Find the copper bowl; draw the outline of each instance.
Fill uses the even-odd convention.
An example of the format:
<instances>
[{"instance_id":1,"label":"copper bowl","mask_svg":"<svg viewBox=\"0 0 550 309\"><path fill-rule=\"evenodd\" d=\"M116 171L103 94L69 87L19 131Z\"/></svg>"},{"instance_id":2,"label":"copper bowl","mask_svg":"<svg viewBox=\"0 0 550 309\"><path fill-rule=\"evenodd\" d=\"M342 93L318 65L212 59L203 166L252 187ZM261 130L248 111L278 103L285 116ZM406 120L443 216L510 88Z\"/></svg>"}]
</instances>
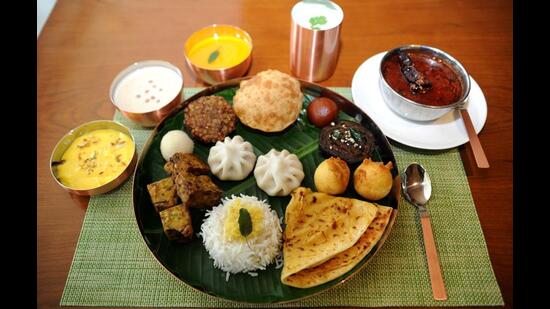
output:
<instances>
[{"instance_id":1,"label":"copper bowl","mask_svg":"<svg viewBox=\"0 0 550 309\"><path fill-rule=\"evenodd\" d=\"M117 122L106 120L99 120L86 123L68 132L55 146L50 159L50 171L57 184L67 191L78 195L89 196L102 194L110 191L116 188L123 183L133 174L137 161L138 157L134 138L128 128ZM132 160L128 164L124 170L116 177L112 180L104 184L94 188L86 189L78 189L69 187L59 181L57 174L57 162L61 161L63 155L68 148L74 141L75 139L84 134L98 129L111 129L122 132L130 137L134 147Z\"/></svg>"},{"instance_id":2,"label":"copper bowl","mask_svg":"<svg viewBox=\"0 0 550 309\"><path fill-rule=\"evenodd\" d=\"M252 52L253 46L251 36L245 31L235 26L213 24L213 25L200 29L191 35L187 40L184 47L185 58L188 65L197 77L206 83L210 85L236 78L244 76L250 68L252 60ZM250 45L250 51L246 58L246 59L235 65L228 67L215 69L202 67L192 62L189 56L192 47L206 38L215 37L219 36L231 36L242 40Z\"/></svg>"},{"instance_id":3,"label":"copper bowl","mask_svg":"<svg viewBox=\"0 0 550 309\"><path fill-rule=\"evenodd\" d=\"M134 63L123 70L114 78L110 88L110 95L111 103L128 119L144 127L154 127L167 115L182 102L183 76L179 68L166 61L158 60L147 60ZM181 89L171 100L164 103L160 108L146 112L132 112L120 107L115 100L115 93L118 85L127 75L141 68L148 67L151 66L158 66L165 67L172 70L181 77Z\"/></svg>"}]
</instances>

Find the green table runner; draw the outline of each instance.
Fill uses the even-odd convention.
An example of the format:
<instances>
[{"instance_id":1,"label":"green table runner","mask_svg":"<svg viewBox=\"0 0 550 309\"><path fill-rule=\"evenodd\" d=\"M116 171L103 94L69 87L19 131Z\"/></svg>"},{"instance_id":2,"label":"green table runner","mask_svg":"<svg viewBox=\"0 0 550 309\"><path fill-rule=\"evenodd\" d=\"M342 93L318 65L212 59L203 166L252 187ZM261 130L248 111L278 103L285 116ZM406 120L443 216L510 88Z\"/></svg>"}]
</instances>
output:
<instances>
[{"instance_id":1,"label":"green table runner","mask_svg":"<svg viewBox=\"0 0 550 309\"><path fill-rule=\"evenodd\" d=\"M311 298L273 307L352 306L440 306L503 305L503 301L491 264L486 245L459 152L455 149L443 152L421 153L394 144L393 148L400 170L413 161L421 163L429 170L434 186L429 208L448 294L447 302L437 302L433 300L422 239L421 227L414 207L403 200L395 225L382 250L356 275L347 282ZM132 203L132 178L124 184L110 193L91 198L61 301L62 306L151 306L214 307L259 307L220 300L196 291L180 281L163 268L149 251L140 235L134 215ZM140 152L151 131L140 127L126 120L117 112L114 118L131 129ZM332 88L338 92L351 99L350 88ZM197 92L200 88L185 88L184 93L186 98Z\"/></svg>"}]
</instances>

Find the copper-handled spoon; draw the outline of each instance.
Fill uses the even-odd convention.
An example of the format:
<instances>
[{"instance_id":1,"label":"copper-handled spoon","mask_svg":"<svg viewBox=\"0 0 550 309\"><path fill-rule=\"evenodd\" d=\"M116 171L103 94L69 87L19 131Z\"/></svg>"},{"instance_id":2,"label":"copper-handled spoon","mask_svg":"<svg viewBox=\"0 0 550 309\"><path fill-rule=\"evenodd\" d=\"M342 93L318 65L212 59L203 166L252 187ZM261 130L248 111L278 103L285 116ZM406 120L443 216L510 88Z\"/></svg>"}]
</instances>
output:
<instances>
[{"instance_id":1,"label":"copper-handled spoon","mask_svg":"<svg viewBox=\"0 0 550 309\"><path fill-rule=\"evenodd\" d=\"M460 108L459 110L466 129L469 137L470 145L476 161L478 168L489 168L489 164L476 132L469 114L466 108Z\"/></svg>"},{"instance_id":2,"label":"copper-handled spoon","mask_svg":"<svg viewBox=\"0 0 550 309\"><path fill-rule=\"evenodd\" d=\"M433 234L429 215L425 206L431 196L432 187L430 178L424 167L416 163L412 163L407 167L402 175L402 191L406 199L418 209L420 215L426 254L433 295L435 300L447 300L447 295L440 265L439 259Z\"/></svg>"}]
</instances>

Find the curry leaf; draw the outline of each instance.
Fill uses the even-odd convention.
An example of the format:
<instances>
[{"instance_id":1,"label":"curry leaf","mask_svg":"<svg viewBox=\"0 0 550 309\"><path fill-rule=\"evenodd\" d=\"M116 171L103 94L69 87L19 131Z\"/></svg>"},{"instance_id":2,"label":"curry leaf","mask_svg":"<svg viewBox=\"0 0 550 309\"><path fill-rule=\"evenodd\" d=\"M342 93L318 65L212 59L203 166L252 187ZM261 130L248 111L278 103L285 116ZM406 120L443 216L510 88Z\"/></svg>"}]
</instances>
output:
<instances>
[{"instance_id":1,"label":"curry leaf","mask_svg":"<svg viewBox=\"0 0 550 309\"><path fill-rule=\"evenodd\" d=\"M245 237L249 235L252 231L252 222L251 217L248 211L244 208L240 208L239 213L239 220L238 218L239 227L241 235Z\"/></svg>"},{"instance_id":2,"label":"curry leaf","mask_svg":"<svg viewBox=\"0 0 550 309\"><path fill-rule=\"evenodd\" d=\"M327 23L327 19L326 17L321 15L322 16L311 17L309 20L311 27L312 30L319 30L321 29L317 26L319 25L323 25Z\"/></svg>"},{"instance_id":3,"label":"curry leaf","mask_svg":"<svg viewBox=\"0 0 550 309\"><path fill-rule=\"evenodd\" d=\"M361 141L362 137L362 135L353 128L350 128L350 132L353 137L356 141Z\"/></svg>"},{"instance_id":4,"label":"curry leaf","mask_svg":"<svg viewBox=\"0 0 550 309\"><path fill-rule=\"evenodd\" d=\"M219 49L214 51L209 55L208 62L209 63L211 63L217 59L219 55Z\"/></svg>"}]
</instances>

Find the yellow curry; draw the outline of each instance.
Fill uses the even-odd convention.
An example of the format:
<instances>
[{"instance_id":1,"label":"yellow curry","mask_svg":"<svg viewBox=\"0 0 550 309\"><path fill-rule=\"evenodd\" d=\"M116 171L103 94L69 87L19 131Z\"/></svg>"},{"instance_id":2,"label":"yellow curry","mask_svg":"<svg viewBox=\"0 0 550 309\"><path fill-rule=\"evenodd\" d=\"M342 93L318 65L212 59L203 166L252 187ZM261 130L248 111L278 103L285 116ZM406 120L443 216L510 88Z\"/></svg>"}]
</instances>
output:
<instances>
[{"instance_id":1,"label":"yellow curry","mask_svg":"<svg viewBox=\"0 0 550 309\"><path fill-rule=\"evenodd\" d=\"M61 163L57 167L57 176L61 183L70 188L83 190L95 188L111 181L121 174L131 161L134 154L134 144L131 138L122 132L111 129L102 129L87 133L77 138L69 147L62 156Z\"/></svg>"},{"instance_id":2,"label":"yellow curry","mask_svg":"<svg viewBox=\"0 0 550 309\"><path fill-rule=\"evenodd\" d=\"M244 40L231 36L218 36L206 38L193 46L189 52L189 59L196 65L202 68L209 69L219 69L228 68L237 65L245 60L251 52L251 46Z\"/></svg>"}]
</instances>

